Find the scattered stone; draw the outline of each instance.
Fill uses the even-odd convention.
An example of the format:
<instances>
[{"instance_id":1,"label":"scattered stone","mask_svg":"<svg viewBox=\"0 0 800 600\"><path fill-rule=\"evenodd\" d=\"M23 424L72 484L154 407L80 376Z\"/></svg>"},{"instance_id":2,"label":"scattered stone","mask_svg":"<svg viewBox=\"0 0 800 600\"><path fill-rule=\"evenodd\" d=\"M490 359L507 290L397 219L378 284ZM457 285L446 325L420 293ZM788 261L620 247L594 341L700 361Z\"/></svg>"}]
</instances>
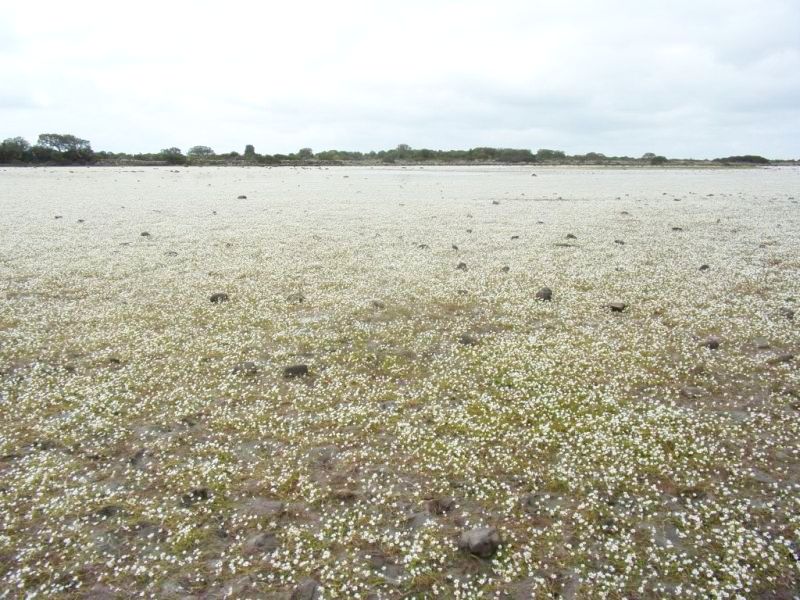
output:
<instances>
[{"instance_id":1,"label":"scattered stone","mask_svg":"<svg viewBox=\"0 0 800 600\"><path fill-rule=\"evenodd\" d=\"M494 205L499 205L500 203L499 201L495 200L493 200L492 203Z\"/></svg>"},{"instance_id":2,"label":"scattered stone","mask_svg":"<svg viewBox=\"0 0 800 600\"><path fill-rule=\"evenodd\" d=\"M294 589L289 600L317 600L321 597L320 584L315 580L309 578L300 582Z\"/></svg>"},{"instance_id":3,"label":"scattered stone","mask_svg":"<svg viewBox=\"0 0 800 600\"><path fill-rule=\"evenodd\" d=\"M675 226L677 227L672 227L672 231L674 231L678 232L683 231L683 228L679 227Z\"/></svg>"},{"instance_id":4,"label":"scattered stone","mask_svg":"<svg viewBox=\"0 0 800 600\"><path fill-rule=\"evenodd\" d=\"M766 337L758 336L753 341L754 346L759 350L765 350L770 348L770 344Z\"/></svg>"},{"instance_id":5,"label":"scattered stone","mask_svg":"<svg viewBox=\"0 0 800 600\"><path fill-rule=\"evenodd\" d=\"M77 223L83 223L86 221L83 219L79 219L78 218Z\"/></svg>"},{"instance_id":6,"label":"scattered stone","mask_svg":"<svg viewBox=\"0 0 800 600\"><path fill-rule=\"evenodd\" d=\"M567 240L568 239L577 239L577 238L574 234L570 233L565 236Z\"/></svg>"},{"instance_id":7,"label":"scattered stone","mask_svg":"<svg viewBox=\"0 0 800 600\"><path fill-rule=\"evenodd\" d=\"M283 373L284 378L295 378L303 376L307 376L309 373L309 367L305 364L294 364L296 365L291 365L284 368Z\"/></svg>"},{"instance_id":8,"label":"scattered stone","mask_svg":"<svg viewBox=\"0 0 800 600\"><path fill-rule=\"evenodd\" d=\"M233 368L232 373L235 375L253 376L257 374L259 369L255 362L247 361L236 365Z\"/></svg>"},{"instance_id":9,"label":"scattered stone","mask_svg":"<svg viewBox=\"0 0 800 600\"><path fill-rule=\"evenodd\" d=\"M61 215L57 215L53 218L57 219L61 219L64 217Z\"/></svg>"},{"instance_id":10,"label":"scattered stone","mask_svg":"<svg viewBox=\"0 0 800 600\"><path fill-rule=\"evenodd\" d=\"M252 536L245 541L243 548L244 553L247 555L265 553L270 553L276 550L279 546L278 540L274 534L262 532Z\"/></svg>"},{"instance_id":11,"label":"scattered stone","mask_svg":"<svg viewBox=\"0 0 800 600\"><path fill-rule=\"evenodd\" d=\"M768 364L774 365L778 364L791 362L796 356L792 353L788 352L784 352L776 355L768 360Z\"/></svg>"},{"instance_id":12,"label":"scattered stone","mask_svg":"<svg viewBox=\"0 0 800 600\"><path fill-rule=\"evenodd\" d=\"M610 307L611 312L622 312L626 309L627 305L625 303L621 302L612 302L607 305L609 309Z\"/></svg>"},{"instance_id":13,"label":"scattered stone","mask_svg":"<svg viewBox=\"0 0 800 600\"><path fill-rule=\"evenodd\" d=\"M457 265L456 269L458 270L467 271L468 268L466 263L465 262L461 262Z\"/></svg>"},{"instance_id":14,"label":"scattered stone","mask_svg":"<svg viewBox=\"0 0 800 600\"><path fill-rule=\"evenodd\" d=\"M710 267L708 264L704 264L699 267L700 272L701 271L706 271L710 269Z\"/></svg>"},{"instance_id":15,"label":"scattered stone","mask_svg":"<svg viewBox=\"0 0 800 600\"><path fill-rule=\"evenodd\" d=\"M304 302L306 298L302 292L291 293L287 298L287 302L294 303L298 304Z\"/></svg>"},{"instance_id":16,"label":"scattered stone","mask_svg":"<svg viewBox=\"0 0 800 600\"><path fill-rule=\"evenodd\" d=\"M207 501L210 497L208 488L195 488L188 493L183 495L181 498L181 504L185 507L190 507L198 503Z\"/></svg>"},{"instance_id":17,"label":"scattered stone","mask_svg":"<svg viewBox=\"0 0 800 600\"><path fill-rule=\"evenodd\" d=\"M229 301L229 297L227 293L219 292L211 295L210 298L211 303L217 304Z\"/></svg>"},{"instance_id":18,"label":"scattered stone","mask_svg":"<svg viewBox=\"0 0 800 600\"><path fill-rule=\"evenodd\" d=\"M474 231L471 229L467 229L466 231L467 233L471 233Z\"/></svg>"},{"instance_id":19,"label":"scattered stone","mask_svg":"<svg viewBox=\"0 0 800 600\"><path fill-rule=\"evenodd\" d=\"M618 239L617 239L613 241L615 242L613 243L620 245L625 245L625 241Z\"/></svg>"},{"instance_id":20,"label":"scattered stone","mask_svg":"<svg viewBox=\"0 0 800 600\"><path fill-rule=\"evenodd\" d=\"M709 336L702 344L702 346L711 350L716 350L719 348L721 341L719 337L715 336Z\"/></svg>"},{"instance_id":21,"label":"scattered stone","mask_svg":"<svg viewBox=\"0 0 800 600\"><path fill-rule=\"evenodd\" d=\"M552 290L548 287L543 287L537 291L535 295L536 299L544 301L552 301Z\"/></svg>"},{"instance_id":22,"label":"scattered stone","mask_svg":"<svg viewBox=\"0 0 800 600\"><path fill-rule=\"evenodd\" d=\"M494 555L501 543L500 535L495 528L489 527L483 528L476 528L463 533L460 540L459 548L481 558L489 558Z\"/></svg>"},{"instance_id":23,"label":"scattered stone","mask_svg":"<svg viewBox=\"0 0 800 600\"><path fill-rule=\"evenodd\" d=\"M456 245L454 244L450 247L454 250L458 251L459 249L460 248Z\"/></svg>"},{"instance_id":24,"label":"scattered stone","mask_svg":"<svg viewBox=\"0 0 800 600\"><path fill-rule=\"evenodd\" d=\"M151 237L151 234L149 232L145 231L143 232L141 232L140 236L143 237Z\"/></svg>"},{"instance_id":25,"label":"scattered stone","mask_svg":"<svg viewBox=\"0 0 800 600\"><path fill-rule=\"evenodd\" d=\"M240 200L244 199L247 199L247 196L245 195L240 195L236 198Z\"/></svg>"},{"instance_id":26,"label":"scattered stone","mask_svg":"<svg viewBox=\"0 0 800 600\"><path fill-rule=\"evenodd\" d=\"M506 273L507 273L510 271L510 267L508 266L504 266L501 268L501 272Z\"/></svg>"},{"instance_id":27,"label":"scattered stone","mask_svg":"<svg viewBox=\"0 0 800 600\"><path fill-rule=\"evenodd\" d=\"M627 211L621 211L621 215L629 215L631 214Z\"/></svg>"},{"instance_id":28,"label":"scattered stone","mask_svg":"<svg viewBox=\"0 0 800 600\"><path fill-rule=\"evenodd\" d=\"M511 240L517 240L521 237L518 235L512 235L511 238Z\"/></svg>"},{"instance_id":29,"label":"scattered stone","mask_svg":"<svg viewBox=\"0 0 800 600\"><path fill-rule=\"evenodd\" d=\"M794 320L795 312L792 308L784 307L780 309L780 314L789 320Z\"/></svg>"},{"instance_id":30,"label":"scattered stone","mask_svg":"<svg viewBox=\"0 0 800 600\"><path fill-rule=\"evenodd\" d=\"M463 345L474 346L478 344L479 342L478 338L470 334L466 333L461 335L459 339L459 343Z\"/></svg>"},{"instance_id":31,"label":"scattered stone","mask_svg":"<svg viewBox=\"0 0 800 600\"><path fill-rule=\"evenodd\" d=\"M456 504L454 499L447 497L440 498L436 498L426 501L425 506L426 509L430 514L440 516L444 515L452 511Z\"/></svg>"}]
</instances>

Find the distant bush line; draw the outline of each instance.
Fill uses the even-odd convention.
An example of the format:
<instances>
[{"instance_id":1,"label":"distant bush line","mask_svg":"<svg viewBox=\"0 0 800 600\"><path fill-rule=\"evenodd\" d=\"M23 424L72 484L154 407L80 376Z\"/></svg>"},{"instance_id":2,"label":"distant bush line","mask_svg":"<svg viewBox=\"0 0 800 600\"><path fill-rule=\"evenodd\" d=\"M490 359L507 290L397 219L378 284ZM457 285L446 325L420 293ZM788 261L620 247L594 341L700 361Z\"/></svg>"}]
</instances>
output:
<instances>
[{"instance_id":1,"label":"distant bush line","mask_svg":"<svg viewBox=\"0 0 800 600\"><path fill-rule=\"evenodd\" d=\"M707 163L730 165L796 164L798 161L773 161L757 155L732 156L713 160L671 159L649 152L640 157L610 156L594 152L581 155L568 155L561 150L541 149L534 151L526 149L479 147L468 150L443 150L417 149L403 143L390 150L363 152L328 150L314 153L311 148L303 148L291 154L258 154L252 144L246 145L243 152L216 153L208 146L193 146L185 153L178 147L167 148L155 153L118 153L93 150L89 141L70 134L40 134L36 144L32 144L22 137L7 138L0 145L0 164L63 165L111 165L115 164L188 165L246 165L395 164L526 164L656 166Z\"/></svg>"}]
</instances>

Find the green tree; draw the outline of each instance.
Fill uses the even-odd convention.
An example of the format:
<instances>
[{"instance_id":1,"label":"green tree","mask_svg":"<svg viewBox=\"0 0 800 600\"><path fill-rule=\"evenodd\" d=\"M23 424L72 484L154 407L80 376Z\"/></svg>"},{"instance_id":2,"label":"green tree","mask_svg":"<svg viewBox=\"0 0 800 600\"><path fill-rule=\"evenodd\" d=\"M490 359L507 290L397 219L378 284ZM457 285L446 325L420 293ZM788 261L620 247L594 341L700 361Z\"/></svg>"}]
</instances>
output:
<instances>
[{"instance_id":1,"label":"green tree","mask_svg":"<svg viewBox=\"0 0 800 600\"><path fill-rule=\"evenodd\" d=\"M300 160L311 160L314 156L312 148L301 148L297 153L297 158Z\"/></svg>"},{"instance_id":2,"label":"green tree","mask_svg":"<svg viewBox=\"0 0 800 600\"><path fill-rule=\"evenodd\" d=\"M26 160L28 158L30 150L30 144L22 137L6 138L0 145L0 162L14 162Z\"/></svg>"},{"instance_id":3,"label":"green tree","mask_svg":"<svg viewBox=\"0 0 800 600\"><path fill-rule=\"evenodd\" d=\"M201 145L197 145L190 148L187 153L187 156L191 158L206 158L214 156L214 151L210 147Z\"/></svg>"},{"instance_id":4,"label":"green tree","mask_svg":"<svg viewBox=\"0 0 800 600\"><path fill-rule=\"evenodd\" d=\"M185 164L187 159L179 148L175 147L160 150L159 156L160 160L163 160L169 164L175 165L176 164Z\"/></svg>"},{"instance_id":5,"label":"green tree","mask_svg":"<svg viewBox=\"0 0 800 600\"><path fill-rule=\"evenodd\" d=\"M256 158L256 154L254 146L251 144L247 144L244 151L244 158L247 160L253 160Z\"/></svg>"}]
</instances>

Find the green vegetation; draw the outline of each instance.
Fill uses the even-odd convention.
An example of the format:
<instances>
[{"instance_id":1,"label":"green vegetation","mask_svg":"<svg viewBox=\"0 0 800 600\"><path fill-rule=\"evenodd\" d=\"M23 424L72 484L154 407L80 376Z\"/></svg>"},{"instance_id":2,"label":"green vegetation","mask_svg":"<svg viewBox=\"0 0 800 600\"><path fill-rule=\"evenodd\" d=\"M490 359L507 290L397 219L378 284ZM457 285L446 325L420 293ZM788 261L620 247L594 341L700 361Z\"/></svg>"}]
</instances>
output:
<instances>
[{"instance_id":1,"label":"green vegetation","mask_svg":"<svg viewBox=\"0 0 800 600\"><path fill-rule=\"evenodd\" d=\"M22 137L9 138L0 143L0 164L38 164L61 165L87 164L110 165L134 164L139 165L192 165L217 166L240 165L282 165L363 164L367 165L420 164L523 164L568 165L645 166L684 166L709 165L742 166L776 164L797 164L797 160L771 160L755 155L732 156L713 160L673 159L651 153L635 158L627 156L608 156L598 152L570 155L561 150L539 149L534 152L530 149L478 147L467 150L435 150L423 148L413 148L407 144L399 144L395 149L365 152L330 149L316 153L308 146L289 154L258 154L252 144L246 144L243 154L235 151L217 154L210 146L198 145L189 148L185 156L180 148L171 147L156 153L118 153L92 150L90 142L70 134L41 134L33 147Z\"/></svg>"}]
</instances>

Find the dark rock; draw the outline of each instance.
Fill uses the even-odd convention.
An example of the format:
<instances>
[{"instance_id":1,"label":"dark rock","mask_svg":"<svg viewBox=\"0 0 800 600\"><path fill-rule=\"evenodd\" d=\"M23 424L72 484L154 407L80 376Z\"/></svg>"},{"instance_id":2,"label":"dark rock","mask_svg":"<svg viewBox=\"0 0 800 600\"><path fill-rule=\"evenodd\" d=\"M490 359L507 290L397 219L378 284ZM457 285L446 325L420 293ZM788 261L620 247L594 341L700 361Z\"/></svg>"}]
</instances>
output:
<instances>
[{"instance_id":1,"label":"dark rock","mask_svg":"<svg viewBox=\"0 0 800 600\"><path fill-rule=\"evenodd\" d=\"M227 293L219 292L211 295L210 298L211 303L217 304L229 301L229 297Z\"/></svg>"},{"instance_id":2,"label":"dark rock","mask_svg":"<svg viewBox=\"0 0 800 600\"><path fill-rule=\"evenodd\" d=\"M544 301L552 301L552 290L548 287L543 287L537 291L535 295L536 299Z\"/></svg>"},{"instance_id":3,"label":"dark rock","mask_svg":"<svg viewBox=\"0 0 800 600\"><path fill-rule=\"evenodd\" d=\"M625 245L625 241L618 239L617 239L613 241L615 242L613 243L620 245Z\"/></svg>"},{"instance_id":4,"label":"dark rock","mask_svg":"<svg viewBox=\"0 0 800 600\"><path fill-rule=\"evenodd\" d=\"M574 234L570 233L565 236L566 239L577 239L577 238Z\"/></svg>"},{"instance_id":5,"label":"dark rock","mask_svg":"<svg viewBox=\"0 0 800 600\"><path fill-rule=\"evenodd\" d=\"M518 235L512 235L511 238L511 240L517 240L521 237Z\"/></svg>"},{"instance_id":6,"label":"dark rock","mask_svg":"<svg viewBox=\"0 0 800 600\"><path fill-rule=\"evenodd\" d=\"M607 305L609 309L610 307L611 312L623 312L627 307L626 303L620 302L612 302Z\"/></svg>"},{"instance_id":7,"label":"dark rock","mask_svg":"<svg viewBox=\"0 0 800 600\"><path fill-rule=\"evenodd\" d=\"M506 273L507 273L510 271L510 267L508 266L504 266L501 268L501 272Z\"/></svg>"},{"instance_id":8,"label":"dark rock","mask_svg":"<svg viewBox=\"0 0 800 600\"><path fill-rule=\"evenodd\" d=\"M167 256L173 257L178 256L178 252L170 250L171 251L166 251L165 254Z\"/></svg>"},{"instance_id":9,"label":"dark rock","mask_svg":"<svg viewBox=\"0 0 800 600\"><path fill-rule=\"evenodd\" d=\"M458 270L467 271L468 268L466 263L465 262L461 262L457 265L456 269Z\"/></svg>"},{"instance_id":10,"label":"dark rock","mask_svg":"<svg viewBox=\"0 0 800 600\"><path fill-rule=\"evenodd\" d=\"M198 503L207 501L211 497L208 488L195 488L188 493L183 495L181 498L181 504L185 507L190 507Z\"/></svg>"},{"instance_id":11,"label":"dark rock","mask_svg":"<svg viewBox=\"0 0 800 600\"><path fill-rule=\"evenodd\" d=\"M471 233L474 231L471 229L467 229L466 231L467 233Z\"/></svg>"},{"instance_id":12,"label":"dark rock","mask_svg":"<svg viewBox=\"0 0 800 600\"><path fill-rule=\"evenodd\" d=\"M83 219L79 219L78 218L77 223L83 223L86 221Z\"/></svg>"},{"instance_id":13,"label":"dark rock","mask_svg":"<svg viewBox=\"0 0 800 600\"><path fill-rule=\"evenodd\" d=\"M702 346L711 350L716 350L719 348L721 341L719 337L715 336L710 336L705 340L703 341Z\"/></svg>"},{"instance_id":14,"label":"dark rock","mask_svg":"<svg viewBox=\"0 0 800 600\"><path fill-rule=\"evenodd\" d=\"M460 344L465 345L474 346L478 344L479 342L478 338L470 334L466 333L460 336L459 341Z\"/></svg>"},{"instance_id":15,"label":"dark rock","mask_svg":"<svg viewBox=\"0 0 800 600\"><path fill-rule=\"evenodd\" d=\"M287 298L287 301L291 303L295 303L299 304L304 302L306 298L302 292L291 293Z\"/></svg>"},{"instance_id":16,"label":"dark rock","mask_svg":"<svg viewBox=\"0 0 800 600\"><path fill-rule=\"evenodd\" d=\"M499 205L500 203L499 201L495 200L493 200L492 203L494 205Z\"/></svg>"},{"instance_id":17,"label":"dark rock","mask_svg":"<svg viewBox=\"0 0 800 600\"><path fill-rule=\"evenodd\" d=\"M286 378L295 378L308 375L310 370L306 364L296 364L285 367L283 371L283 376Z\"/></svg>"},{"instance_id":18,"label":"dark rock","mask_svg":"<svg viewBox=\"0 0 800 600\"><path fill-rule=\"evenodd\" d=\"M255 362L247 361L236 365L233 367L232 372L234 375L239 374L249 376L253 376L257 374L259 369Z\"/></svg>"},{"instance_id":19,"label":"dark rock","mask_svg":"<svg viewBox=\"0 0 800 600\"><path fill-rule=\"evenodd\" d=\"M143 232L141 232L140 236L143 237L151 237L151 234L149 232L145 231Z\"/></svg>"},{"instance_id":20,"label":"dark rock","mask_svg":"<svg viewBox=\"0 0 800 600\"><path fill-rule=\"evenodd\" d=\"M64 217L61 215L57 215L53 218L57 219L61 219Z\"/></svg>"},{"instance_id":21,"label":"dark rock","mask_svg":"<svg viewBox=\"0 0 800 600\"><path fill-rule=\"evenodd\" d=\"M430 514L440 516L444 515L452 511L456 504L454 499L447 497L443 497L439 498L436 498L426 501L425 506L426 509Z\"/></svg>"},{"instance_id":22,"label":"dark rock","mask_svg":"<svg viewBox=\"0 0 800 600\"><path fill-rule=\"evenodd\" d=\"M459 249L460 248L456 245L454 244L450 247L454 250L458 251Z\"/></svg>"},{"instance_id":23,"label":"dark rock","mask_svg":"<svg viewBox=\"0 0 800 600\"><path fill-rule=\"evenodd\" d=\"M276 550L279 546L276 536L270 533L263 532L252 536L245 541L243 548L244 553L248 555L263 553L270 553Z\"/></svg>"},{"instance_id":24,"label":"dark rock","mask_svg":"<svg viewBox=\"0 0 800 600\"><path fill-rule=\"evenodd\" d=\"M701 271L706 271L710 269L710 267L708 264L704 264L699 267L700 272Z\"/></svg>"},{"instance_id":25,"label":"dark rock","mask_svg":"<svg viewBox=\"0 0 800 600\"><path fill-rule=\"evenodd\" d=\"M315 580L309 578L300 582L294 589L290 597L290 600L317 600L321 597L320 584Z\"/></svg>"},{"instance_id":26,"label":"dark rock","mask_svg":"<svg viewBox=\"0 0 800 600\"><path fill-rule=\"evenodd\" d=\"M247 196L245 195L241 195L237 196L237 199L247 199Z\"/></svg>"},{"instance_id":27,"label":"dark rock","mask_svg":"<svg viewBox=\"0 0 800 600\"><path fill-rule=\"evenodd\" d=\"M677 227L672 227L672 231L677 231L675 232L683 231L683 228L679 227L675 226Z\"/></svg>"},{"instance_id":28,"label":"dark rock","mask_svg":"<svg viewBox=\"0 0 800 600\"><path fill-rule=\"evenodd\" d=\"M428 249L429 247L428 245L423 243L418 245L418 248L423 249Z\"/></svg>"},{"instance_id":29,"label":"dark rock","mask_svg":"<svg viewBox=\"0 0 800 600\"><path fill-rule=\"evenodd\" d=\"M784 307L780 309L780 314L789 320L794 320L795 312L792 308Z\"/></svg>"},{"instance_id":30,"label":"dark rock","mask_svg":"<svg viewBox=\"0 0 800 600\"><path fill-rule=\"evenodd\" d=\"M461 537L459 544L459 548L481 558L489 558L493 556L501 544L501 539L499 534L495 528L489 527L477 528L464 532Z\"/></svg>"}]
</instances>

